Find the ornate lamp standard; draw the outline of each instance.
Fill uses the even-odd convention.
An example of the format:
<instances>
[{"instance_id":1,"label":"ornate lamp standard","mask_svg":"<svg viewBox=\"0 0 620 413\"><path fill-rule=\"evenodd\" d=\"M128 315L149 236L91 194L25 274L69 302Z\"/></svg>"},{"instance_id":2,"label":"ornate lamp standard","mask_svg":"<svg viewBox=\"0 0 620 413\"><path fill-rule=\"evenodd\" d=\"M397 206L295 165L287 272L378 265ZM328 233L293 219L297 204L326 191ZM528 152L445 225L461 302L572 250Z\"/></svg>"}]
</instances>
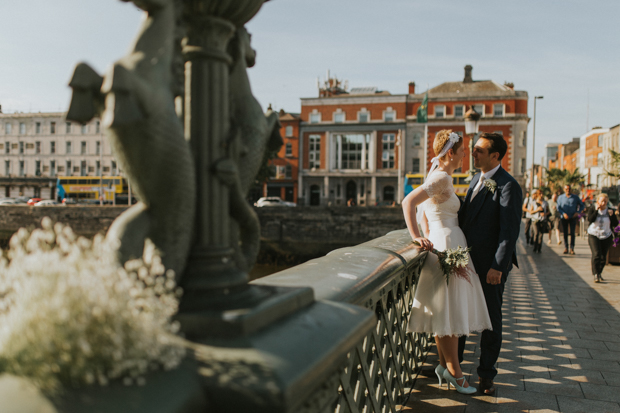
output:
<instances>
[{"instance_id":1,"label":"ornate lamp standard","mask_svg":"<svg viewBox=\"0 0 620 413\"><path fill-rule=\"evenodd\" d=\"M535 166L534 168L535 161L535 136L536 114L536 102L538 99L542 99L545 97L541 96L535 96L534 99L533 122L532 145L532 164L529 189L531 194L533 189L534 175Z\"/></svg>"},{"instance_id":2,"label":"ornate lamp standard","mask_svg":"<svg viewBox=\"0 0 620 413\"><path fill-rule=\"evenodd\" d=\"M470 176L467 178L467 182L470 182L473 178L476 172L473 163L473 150L475 142L475 138L478 132L479 128L479 120L481 115L474 110L472 105L470 108L464 115L465 127L465 133L471 136L469 144L469 163L470 167L468 172Z\"/></svg>"}]
</instances>

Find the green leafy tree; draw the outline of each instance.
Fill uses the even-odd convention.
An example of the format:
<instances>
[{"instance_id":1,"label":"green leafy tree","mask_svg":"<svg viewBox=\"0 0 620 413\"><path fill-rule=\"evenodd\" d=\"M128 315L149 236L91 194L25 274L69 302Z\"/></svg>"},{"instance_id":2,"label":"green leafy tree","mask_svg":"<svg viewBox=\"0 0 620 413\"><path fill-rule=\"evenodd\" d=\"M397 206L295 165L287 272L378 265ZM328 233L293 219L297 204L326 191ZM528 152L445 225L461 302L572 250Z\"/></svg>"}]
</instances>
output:
<instances>
[{"instance_id":1,"label":"green leafy tree","mask_svg":"<svg viewBox=\"0 0 620 413\"><path fill-rule=\"evenodd\" d=\"M605 171L608 176L614 177L616 178L620 178L620 153L615 151L611 149L609 149L609 151L612 157L611 164L611 166L608 171L607 168Z\"/></svg>"}]
</instances>

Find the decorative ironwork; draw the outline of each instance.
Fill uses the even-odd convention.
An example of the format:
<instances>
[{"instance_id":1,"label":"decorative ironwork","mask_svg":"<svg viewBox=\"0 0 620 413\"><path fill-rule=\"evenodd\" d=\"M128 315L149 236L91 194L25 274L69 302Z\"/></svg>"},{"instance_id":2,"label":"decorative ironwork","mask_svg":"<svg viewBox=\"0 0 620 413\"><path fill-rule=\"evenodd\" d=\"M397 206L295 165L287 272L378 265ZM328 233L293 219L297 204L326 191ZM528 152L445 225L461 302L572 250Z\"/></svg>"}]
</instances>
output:
<instances>
[{"instance_id":1,"label":"decorative ironwork","mask_svg":"<svg viewBox=\"0 0 620 413\"><path fill-rule=\"evenodd\" d=\"M396 411L396 407L409 392L422 361L429 347L429 337L425 334L407 333L406 328L408 317L413 301L415 279L419 272L419 261L415 267L400 273L397 281L391 289L383 288L377 300L370 300L375 303L373 308L377 316L377 327L348 354L348 364L341 376L338 390L339 396L333 407L333 411L344 413Z\"/></svg>"}]
</instances>

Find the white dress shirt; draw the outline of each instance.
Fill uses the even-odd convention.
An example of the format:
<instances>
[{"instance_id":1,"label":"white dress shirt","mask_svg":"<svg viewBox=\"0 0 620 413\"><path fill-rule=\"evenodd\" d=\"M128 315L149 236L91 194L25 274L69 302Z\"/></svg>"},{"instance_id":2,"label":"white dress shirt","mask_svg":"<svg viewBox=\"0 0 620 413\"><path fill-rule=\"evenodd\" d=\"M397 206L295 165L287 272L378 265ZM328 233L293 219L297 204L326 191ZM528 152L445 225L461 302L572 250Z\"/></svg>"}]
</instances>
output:
<instances>
[{"instance_id":1,"label":"white dress shirt","mask_svg":"<svg viewBox=\"0 0 620 413\"><path fill-rule=\"evenodd\" d=\"M481 175L479 181L473 191L471 199L473 199L478 193L481 190L485 180L492 178L492 177L497 171L501 165L502 164L499 164L494 168Z\"/></svg>"}]
</instances>

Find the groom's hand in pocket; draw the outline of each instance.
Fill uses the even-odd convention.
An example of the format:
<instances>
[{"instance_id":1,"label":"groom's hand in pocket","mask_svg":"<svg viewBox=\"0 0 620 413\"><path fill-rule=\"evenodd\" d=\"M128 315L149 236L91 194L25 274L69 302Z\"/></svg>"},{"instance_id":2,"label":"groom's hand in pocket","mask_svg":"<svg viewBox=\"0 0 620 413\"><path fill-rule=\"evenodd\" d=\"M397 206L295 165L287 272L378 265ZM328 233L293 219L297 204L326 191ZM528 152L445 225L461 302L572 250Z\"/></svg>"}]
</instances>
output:
<instances>
[{"instance_id":1,"label":"groom's hand in pocket","mask_svg":"<svg viewBox=\"0 0 620 413\"><path fill-rule=\"evenodd\" d=\"M502 272L492 268L488 270L487 277L487 283L491 285L498 285L502 282L501 281Z\"/></svg>"}]
</instances>

